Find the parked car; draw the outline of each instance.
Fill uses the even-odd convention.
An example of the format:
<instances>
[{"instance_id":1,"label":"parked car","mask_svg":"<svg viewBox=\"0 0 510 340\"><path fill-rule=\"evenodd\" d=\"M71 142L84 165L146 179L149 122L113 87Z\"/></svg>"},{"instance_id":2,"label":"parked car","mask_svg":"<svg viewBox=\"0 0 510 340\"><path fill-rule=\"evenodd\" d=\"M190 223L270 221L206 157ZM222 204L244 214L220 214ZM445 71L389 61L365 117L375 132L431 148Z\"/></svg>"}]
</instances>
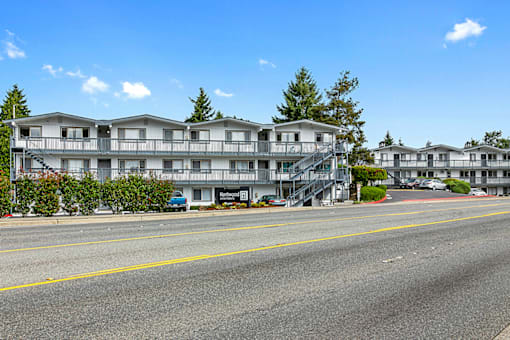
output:
<instances>
[{"instance_id":1,"label":"parked car","mask_svg":"<svg viewBox=\"0 0 510 340\"><path fill-rule=\"evenodd\" d=\"M264 195L259 199L258 203L264 202L264 203L275 206L285 206L287 202L286 199L280 197L275 195Z\"/></svg>"},{"instance_id":2,"label":"parked car","mask_svg":"<svg viewBox=\"0 0 510 340\"><path fill-rule=\"evenodd\" d=\"M406 180L405 184L405 188L412 189L417 188L421 182L420 179L414 178L410 178Z\"/></svg>"},{"instance_id":3,"label":"parked car","mask_svg":"<svg viewBox=\"0 0 510 340\"><path fill-rule=\"evenodd\" d=\"M424 181L420 184L420 188L426 189L437 190L446 190L447 186L446 184L439 180L435 179L429 179Z\"/></svg>"},{"instance_id":4,"label":"parked car","mask_svg":"<svg viewBox=\"0 0 510 340\"><path fill-rule=\"evenodd\" d=\"M479 188L472 188L470 192L469 191L469 195L478 196L486 196L487 194L486 192Z\"/></svg>"},{"instance_id":5,"label":"parked car","mask_svg":"<svg viewBox=\"0 0 510 340\"><path fill-rule=\"evenodd\" d=\"M188 210L187 209L187 200L182 193L183 192L178 191L174 191L171 198L170 202L168 202L168 207L174 209L184 211Z\"/></svg>"}]
</instances>

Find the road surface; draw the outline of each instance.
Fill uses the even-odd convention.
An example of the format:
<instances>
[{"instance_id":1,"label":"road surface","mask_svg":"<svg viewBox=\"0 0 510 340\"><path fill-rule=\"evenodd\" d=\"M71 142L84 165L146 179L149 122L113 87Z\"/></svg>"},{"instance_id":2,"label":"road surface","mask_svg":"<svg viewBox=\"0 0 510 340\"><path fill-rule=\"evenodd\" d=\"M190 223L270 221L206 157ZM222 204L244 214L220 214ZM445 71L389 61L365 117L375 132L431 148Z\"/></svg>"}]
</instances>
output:
<instances>
[{"instance_id":1,"label":"road surface","mask_svg":"<svg viewBox=\"0 0 510 340\"><path fill-rule=\"evenodd\" d=\"M0 228L0 338L200 338L207 339L222 338L443 339L492 339L510 323L510 199L471 199L470 200L427 203L369 205L303 211L184 219L164 222Z\"/></svg>"}]
</instances>

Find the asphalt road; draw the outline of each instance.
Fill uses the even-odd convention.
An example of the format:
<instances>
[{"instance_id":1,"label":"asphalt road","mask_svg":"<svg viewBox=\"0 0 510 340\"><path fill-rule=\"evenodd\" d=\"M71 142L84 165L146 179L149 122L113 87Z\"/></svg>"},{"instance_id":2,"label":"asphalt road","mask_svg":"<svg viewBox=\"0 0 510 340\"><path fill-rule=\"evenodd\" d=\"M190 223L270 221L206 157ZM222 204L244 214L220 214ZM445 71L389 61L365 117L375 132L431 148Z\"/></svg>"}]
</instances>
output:
<instances>
[{"instance_id":1,"label":"asphalt road","mask_svg":"<svg viewBox=\"0 0 510 340\"><path fill-rule=\"evenodd\" d=\"M468 201L357 206L281 213L210 217L139 224L140 223L0 228L0 338L225 338L442 339L491 339L510 323L510 199L473 199Z\"/></svg>"},{"instance_id":2,"label":"asphalt road","mask_svg":"<svg viewBox=\"0 0 510 340\"><path fill-rule=\"evenodd\" d=\"M388 189L386 193L390 195L391 199L386 200L385 203L402 202L411 200L424 199L452 198L457 198L461 197L464 198L469 195L456 193L440 190L432 191L434 190L421 190L399 189Z\"/></svg>"}]
</instances>

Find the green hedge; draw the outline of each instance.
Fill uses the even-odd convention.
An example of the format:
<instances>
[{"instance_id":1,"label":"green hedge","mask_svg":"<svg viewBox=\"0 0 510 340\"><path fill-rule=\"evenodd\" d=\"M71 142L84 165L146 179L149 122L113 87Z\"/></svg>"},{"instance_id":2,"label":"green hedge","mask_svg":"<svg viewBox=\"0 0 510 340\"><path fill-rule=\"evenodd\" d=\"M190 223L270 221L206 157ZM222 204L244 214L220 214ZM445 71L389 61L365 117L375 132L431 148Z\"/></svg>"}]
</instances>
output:
<instances>
[{"instance_id":1,"label":"green hedge","mask_svg":"<svg viewBox=\"0 0 510 340\"><path fill-rule=\"evenodd\" d=\"M12 189L9 177L3 175L3 173L0 173L0 217L2 217L10 213L10 210L12 206L11 197L11 189Z\"/></svg>"},{"instance_id":2,"label":"green hedge","mask_svg":"<svg viewBox=\"0 0 510 340\"><path fill-rule=\"evenodd\" d=\"M381 189L383 189L386 193L387 189L387 186L383 184L377 185L377 187Z\"/></svg>"},{"instance_id":3,"label":"green hedge","mask_svg":"<svg viewBox=\"0 0 510 340\"><path fill-rule=\"evenodd\" d=\"M451 191L456 193L467 194L471 191L471 187L470 184L464 181L456 179L450 178L446 178L448 179L443 180L443 183L447 184L447 186Z\"/></svg>"},{"instance_id":4,"label":"green hedge","mask_svg":"<svg viewBox=\"0 0 510 340\"><path fill-rule=\"evenodd\" d=\"M364 201L377 201L382 199L386 196L386 192L382 189L377 187L366 186L361 188L361 200Z\"/></svg>"},{"instance_id":5,"label":"green hedge","mask_svg":"<svg viewBox=\"0 0 510 340\"><path fill-rule=\"evenodd\" d=\"M62 210L71 215L79 213L83 215L92 215L99 206L101 201L112 209L113 213L119 213L123 211L137 212L156 211L163 211L170 200L174 189L172 182L162 180L151 175L147 178L142 174L132 174L118 178L114 180L109 179L102 185L93 174L87 173L79 180L70 175L46 172L33 175L21 174L16 180L16 211L25 216L30 213L42 216L51 216ZM11 208L4 200L10 204L10 186L2 187L5 181L10 185L9 179L2 177L0 183L0 213ZM4 204L7 208L3 208Z\"/></svg>"}]
</instances>

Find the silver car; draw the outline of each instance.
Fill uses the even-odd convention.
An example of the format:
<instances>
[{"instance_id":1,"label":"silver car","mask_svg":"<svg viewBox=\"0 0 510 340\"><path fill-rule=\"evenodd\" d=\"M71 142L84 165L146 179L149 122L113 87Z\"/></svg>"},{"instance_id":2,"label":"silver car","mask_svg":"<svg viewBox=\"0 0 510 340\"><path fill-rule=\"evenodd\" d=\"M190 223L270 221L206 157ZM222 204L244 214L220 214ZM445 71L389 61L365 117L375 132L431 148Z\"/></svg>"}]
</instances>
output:
<instances>
[{"instance_id":1,"label":"silver car","mask_svg":"<svg viewBox=\"0 0 510 340\"><path fill-rule=\"evenodd\" d=\"M446 190L447 185L441 181L436 179L430 179L424 181L420 184L420 188L426 189L437 190Z\"/></svg>"},{"instance_id":2,"label":"silver car","mask_svg":"<svg viewBox=\"0 0 510 340\"><path fill-rule=\"evenodd\" d=\"M475 196L486 196L487 194L486 192L479 188L472 188L469 194Z\"/></svg>"}]
</instances>

